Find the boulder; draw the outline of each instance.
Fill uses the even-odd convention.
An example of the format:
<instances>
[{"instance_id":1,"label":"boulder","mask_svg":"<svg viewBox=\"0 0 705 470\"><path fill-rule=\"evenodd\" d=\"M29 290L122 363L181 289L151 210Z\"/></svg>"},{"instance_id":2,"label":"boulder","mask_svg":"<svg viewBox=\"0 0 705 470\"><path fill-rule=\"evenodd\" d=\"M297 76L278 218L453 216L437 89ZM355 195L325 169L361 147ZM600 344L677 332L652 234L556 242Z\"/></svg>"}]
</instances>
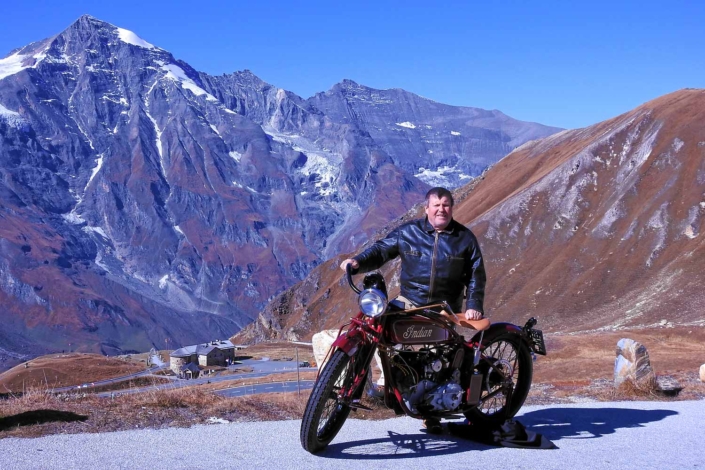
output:
<instances>
[{"instance_id":1,"label":"boulder","mask_svg":"<svg viewBox=\"0 0 705 470\"><path fill-rule=\"evenodd\" d=\"M674 378L669 376L660 376L656 378L656 382L658 392L668 397L672 397L676 396L683 390L683 386Z\"/></svg>"},{"instance_id":2,"label":"boulder","mask_svg":"<svg viewBox=\"0 0 705 470\"><path fill-rule=\"evenodd\" d=\"M331 346L337 338L339 331L338 329L332 329L330 330L324 330L313 335L312 340L313 352L316 363L319 370L322 370L326 357Z\"/></svg>"},{"instance_id":3,"label":"boulder","mask_svg":"<svg viewBox=\"0 0 705 470\"><path fill-rule=\"evenodd\" d=\"M705 364L704 364L700 366L699 373L699 377L701 382L705 382Z\"/></svg>"},{"instance_id":4,"label":"boulder","mask_svg":"<svg viewBox=\"0 0 705 470\"><path fill-rule=\"evenodd\" d=\"M625 338L621 338L617 344L615 365L614 368L614 385L618 386L626 380L631 380L636 384L651 382L655 381L655 376L651 366L647 349L640 343L631 339Z\"/></svg>"}]
</instances>

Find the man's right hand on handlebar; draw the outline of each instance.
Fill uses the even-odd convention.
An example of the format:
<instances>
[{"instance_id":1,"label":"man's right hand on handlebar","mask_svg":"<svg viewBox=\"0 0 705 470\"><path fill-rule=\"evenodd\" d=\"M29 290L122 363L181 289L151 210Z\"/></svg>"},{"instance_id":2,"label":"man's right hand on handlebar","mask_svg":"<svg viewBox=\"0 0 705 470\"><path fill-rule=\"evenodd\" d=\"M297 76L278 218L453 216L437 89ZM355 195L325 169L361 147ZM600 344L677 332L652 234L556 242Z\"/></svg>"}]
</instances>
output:
<instances>
[{"instance_id":1,"label":"man's right hand on handlebar","mask_svg":"<svg viewBox=\"0 0 705 470\"><path fill-rule=\"evenodd\" d=\"M352 259L346 259L341 263L340 268L344 271L346 271L346 265L351 264L353 269L357 269L359 268L359 264L356 260Z\"/></svg>"}]
</instances>

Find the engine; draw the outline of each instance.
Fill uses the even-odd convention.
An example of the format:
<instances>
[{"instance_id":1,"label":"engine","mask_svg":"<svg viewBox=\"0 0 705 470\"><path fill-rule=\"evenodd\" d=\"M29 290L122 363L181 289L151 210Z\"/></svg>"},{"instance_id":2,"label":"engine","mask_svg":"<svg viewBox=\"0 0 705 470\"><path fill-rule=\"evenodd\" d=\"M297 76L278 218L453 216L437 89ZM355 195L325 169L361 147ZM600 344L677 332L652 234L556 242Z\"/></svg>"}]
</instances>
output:
<instances>
[{"instance_id":1,"label":"engine","mask_svg":"<svg viewBox=\"0 0 705 470\"><path fill-rule=\"evenodd\" d=\"M460 372L459 368L463 360L463 348L440 346L426 346L418 348L407 346L401 349L396 349L391 354L392 371L406 405L412 412L417 413L425 411L453 411L461 405L464 391L460 384Z\"/></svg>"}]
</instances>

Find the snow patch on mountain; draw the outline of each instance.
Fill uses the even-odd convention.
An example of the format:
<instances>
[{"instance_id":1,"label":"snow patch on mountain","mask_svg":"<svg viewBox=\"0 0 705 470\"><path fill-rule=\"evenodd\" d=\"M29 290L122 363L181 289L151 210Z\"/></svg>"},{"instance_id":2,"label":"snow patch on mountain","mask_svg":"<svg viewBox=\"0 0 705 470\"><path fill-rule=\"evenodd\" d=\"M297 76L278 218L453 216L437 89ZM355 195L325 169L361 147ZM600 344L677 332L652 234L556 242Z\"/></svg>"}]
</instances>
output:
<instances>
[{"instance_id":1,"label":"snow patch on mountain","mask_svg":"<svg viewBox=\"0 0 705 470\"><path fill-rule=\"evenodd\" d=\"M435 170L428 168L420 167L419 172L413 175L431 186L451 186L450 181L456 177L463 180L473 178L455 167L447 166L441 166Z\"/></svg>"},{"instance_id":2,"label":"snow patch on mountain","mask_svg":"<svg viewBox=\"0 0 705 470\"><path fill-rule=\"evenodd\" d=\"M315 175L315 181L314 186L319 194L325 196L333 194L335 191L333 184L339 173L339 167L332 165L328 158L324 155L318 153L310 152L306 154L307 158L306 164L300 170L303 174L308 176Z\"/></svg>"},{"instance_id":3,"label":"snow patch on mountain","mask_svg":"<svg viewBox=\"0 0 705 470\"><path fill-rule=\"evenodd\" d=\"M163 150L162 146L161 139L162 132L159 127L156 120L154 119L145 107L145 113L152 123L155 131L155 143L160 159L160 166L163 174L166 178L166 174L164 166L164 159Z\"/></svg>"},{"instance_id":4,"label":"snow patch on mountain","mask_svg":"<svg viewBox=\"0 0 705 470\"><path fill-rule=\"evenodd\" d=\"M413 123L406 121L407 122L397 123L396 124L396 125L402 127L411 129L415 129L416 127Z\"/></svg>"},{"instance_id":5,"label":"snow patch on mountain","mask_svg":"<svg viewBox=\"0 0 705 470\"><path fill-rule=\"evenodd\" d=\"M242 157L242 154L238 152L235 151L231 151L227 154L237 162L241 162L240 161Z\"/></svg>"},{"instance_id":6,"label":"snow patch on mountain","mask_svg":"<svg viewBox=\"0 0 705 470\"><path fill-rule=\"evenodd\" d=\"M182 68L174 64L162 65L161 69L166 72L165 78L178 82L183 88L188 90L197 96L205 96L208 101L218 102L217 98L208 93L199 86L190 78L186 74Z\"/></svg>"},{"instance_id":7,"label":"snow patch on mountain","mask_svg":"<svg viewBox=\"0 0 705 470\"><path fill-rule=\"evenodd\" d=\"M117 30L118 36L121 41L128 44L152 50L157 49L155 46L144 40L131 31L124 29L120 28L116 28Z\"/></svg>"},{"instance_id":8,"label":"snow patch on mountain","mask_svg":"<svg viewBox=\"0 0 705 470\"><path fill-rule=\"evenodd\" d=\"M110 238L106 233L101 227L96 227L86 226L82 228L84 232L89 234L93 232L98 234L103 238L106 240L111 240Z\"/></svg>"},{"instance_id":9,"label":"snow patch on mountain","mask_svg":"<svg viewBox=\"0 0 705 470\"><path fill-rule=\"evenodd\" d=\"M4 59L0 59L0 80L17 73L28 67L22 64L27 58L27 56L16 53Z\"/></svg>"},{"instance_id":10,"label":"snow patch on mountain","mask_svg":"<svg viewBox=\"0 0 705 470\"><path fill-rule=\"evenodd\" d=\"M62 214L61 217L67 222L73 225L79 225L85 223L85 221L80 215L76 213L74 208L74 210L67 214Z\"/></svg>"},{"instance_id":11,"label":"snow patch on mountain","mask_svg":"<svg viewBox=\"0 0 705 470\"><path fill-rule=\"evenodd\" d=\"M94 178L98 173L102 167L103 163L103 158L104 154L99 154L97 158L96 165L93 169L90 177L84 189L84 194L87 189Z\"/></svg>"},{"instance_id":12,"label":"snow patch on mountain","mask_svg":"<svg viewBox=\"0 0 705 470\"><path fill-rule=\"evenodd\" d=\"M17 126L25 122L19 113L10 110L6 108L0 103L0 119L4 120L13 126Z\"/></svg>"},{"instance_id":13,"label":"snow patch on mountain","mask_svg":"<svg viewBox=\"0 0 705 470\"><path fill-rule=\"evenodd\" d=\"M340 154L331 151L316 144L303 136L292 134L284 134L278 132L269 126L263 126L264 132L271 137L273 141L284 144L292 149L305 155L306 161L297 171L304 175L309 177L313 176L313 185L317 194L324 196L329 196L335 192L334 182L338 179L343 158Z\"/></svg>"},{"instance_id":14,"label":"snow patch on mountain","mask_svg":"<svg viewBox=\"0 0 705 470\"><path fill-rule=\"evenodd\" d=\"M46 58L46 49L43 50L32 55L26 54L21 54L18 52L0 60L0 80L18 73L27 68L36 68L36 66ZM61 61L56 59L53 61Z\"/></svg>"}]
</instances>

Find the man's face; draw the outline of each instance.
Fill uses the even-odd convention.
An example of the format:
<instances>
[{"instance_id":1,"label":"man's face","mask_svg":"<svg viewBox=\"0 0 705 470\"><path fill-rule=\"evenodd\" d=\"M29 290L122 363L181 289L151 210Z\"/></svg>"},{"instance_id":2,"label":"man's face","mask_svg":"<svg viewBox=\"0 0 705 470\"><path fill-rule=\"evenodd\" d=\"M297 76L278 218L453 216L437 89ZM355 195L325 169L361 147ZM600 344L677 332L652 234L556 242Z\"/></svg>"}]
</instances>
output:
<instances>
[{"instance_id":1,"label":"man's face","mask_svg":"<svg viewBox=\"0 0 705 470\"><path fill-rule=\"evenodd\" d=\"M445 196L439 199L436 195L431 195L425 210L427 216L430 224L437 230L442 230L446 228L452 219L452 208L450 200L447 196Z\"/></svg>"}]
</instances>

